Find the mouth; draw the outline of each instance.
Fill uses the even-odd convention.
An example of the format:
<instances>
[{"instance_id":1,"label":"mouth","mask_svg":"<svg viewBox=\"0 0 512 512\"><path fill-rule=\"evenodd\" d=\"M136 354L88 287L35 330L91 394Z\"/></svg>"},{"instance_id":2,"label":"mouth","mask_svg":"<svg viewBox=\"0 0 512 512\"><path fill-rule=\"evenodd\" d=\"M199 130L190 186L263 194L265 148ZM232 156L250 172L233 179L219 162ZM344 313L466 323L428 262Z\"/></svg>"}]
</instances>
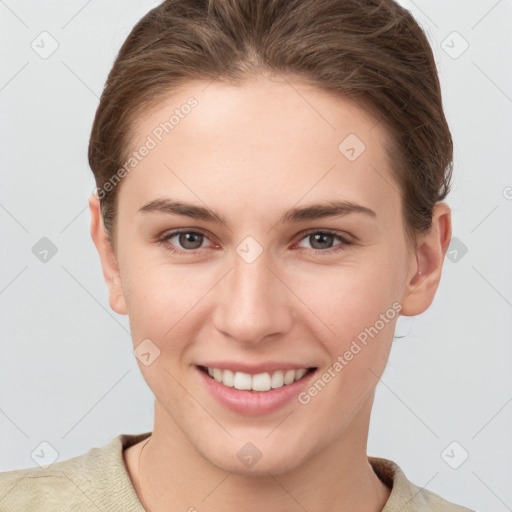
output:
<instances>
[{"instance_id":1,"label":"mouth","mask_svg":"<svg viewBox=\"0 0 512 512\"><path fill-rule=\"evenodd\" d=\"M214 368L198 365L199 370L206 374L210 378L223 385L241 391L246 391L256 393L262 393L288 386L304 378L315 371L317 367L312 367L284 370L278 370L253 374L226 369Z\"/></svg>"}]
</instances>

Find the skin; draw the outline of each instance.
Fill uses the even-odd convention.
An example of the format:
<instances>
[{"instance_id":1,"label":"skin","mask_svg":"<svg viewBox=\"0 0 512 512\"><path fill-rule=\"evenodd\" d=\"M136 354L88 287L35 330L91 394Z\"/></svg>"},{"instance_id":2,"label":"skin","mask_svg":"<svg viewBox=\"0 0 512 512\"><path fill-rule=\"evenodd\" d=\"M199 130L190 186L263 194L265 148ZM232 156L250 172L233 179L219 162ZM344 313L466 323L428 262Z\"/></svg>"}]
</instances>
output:
<instances>
[{"instance_id":1,"label":"skin","mask_svg":"<svg viewBox=\"0 0 512 512\"><path fill-rule=\"evenodd\" d=\"M375 388L387 362L398 314L306 406L293 399L278 411L257 416L245 416L224 408L207 392L193 366L207 360L230 360L251 362L282 361L317 367L322 375L350 346L355 337L398 302L403 315L418 315L429 307L435 296L451 234L450 208L444 203L435 204L432 227L413 248L405 236L398 185L392 175L385 128L353 103L299 82L278 77L257 77L241 85L190 83L136 120L132 150L141 146L154 128L193 95L199 104L121 181L115 249L101 223L98 197L90 196L91 234L99 253L113 311L129 315L134 347L148 337L161 353L149 366L138 364L155 397L154 433L141 455L142 441L124 452L128 472L141 502L150 511L198 509L202 511L267 510L302 511L381 511L391 491L373 472L365 452ZM285 210L331 200L346 200L374 210L376 217L359 213L295 223L278 223ZM148 201L169 198L211 208L226 218L225 224L168 214L137 212ZM364 142L366 150L351 163L337 148L351 132ZM235 250L246 236L252 236L264 250L254 262L248 264ZM176 236L162 244L156 238L179 227L206 235L194 245ZM263 455L253 467L245 467L236 454L247 442L253 443ZM319 245L311 235L323 229L332 230L354 242L348 246L334 235ZM173 254L168 248L172 246L192 254Z\"/></svg>"}]
</instances>

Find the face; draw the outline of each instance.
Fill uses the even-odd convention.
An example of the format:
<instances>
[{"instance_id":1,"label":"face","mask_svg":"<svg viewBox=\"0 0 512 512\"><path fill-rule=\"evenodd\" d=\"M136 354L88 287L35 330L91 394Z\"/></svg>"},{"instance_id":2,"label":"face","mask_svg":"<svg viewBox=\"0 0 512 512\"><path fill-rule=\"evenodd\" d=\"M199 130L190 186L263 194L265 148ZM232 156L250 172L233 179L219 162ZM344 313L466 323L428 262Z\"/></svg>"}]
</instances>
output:
<instances>
[{"instance_id":1,"label":"face","mask_svg":"<svg viewBox=\"0 0 512 512\"><path fill-rule=\"evenodd\" d=\"M407 301L421 290L413 279L422 260L407 241L401 214L402 203L385 148L386 134L382 126L353 103L293 80L258 78L238 87L221 83L191 83L137 120L131 150L152 146L119 185L115 265L108 263L108 246L100 250L106 276L111 276L110 303L118 313L128 314L140 368L156 399L155 430L183 435L198 454L222 469L243 473L281 472L296 467L336 444L364 446L373 393L388 356L399 311L417 315ZM263 455L254 467L242 463L244 455ZM424 292L421 310L432 299L434 291ZM165 123L176 108L178 112L170 129ZM276 385L269 391L236 390L248 386L264 389ZM290 369L311 369L302 377ZM201 367L217 368L211 378ZM184 108L190 96L195 98L194 107ZM299 379L283 386L285 377Z\"/></svg>"}]
</instances>

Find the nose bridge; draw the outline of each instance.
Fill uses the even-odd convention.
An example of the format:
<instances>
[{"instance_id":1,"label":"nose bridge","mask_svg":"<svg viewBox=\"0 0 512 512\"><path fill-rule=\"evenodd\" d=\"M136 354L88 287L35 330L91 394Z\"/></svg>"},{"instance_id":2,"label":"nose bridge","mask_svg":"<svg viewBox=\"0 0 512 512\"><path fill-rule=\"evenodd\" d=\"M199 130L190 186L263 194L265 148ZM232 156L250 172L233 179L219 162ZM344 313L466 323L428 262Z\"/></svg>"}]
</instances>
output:
<instances>
[{"instance_id":1,"label":"nose bridge","mask_svg":"<svg viewBox=\"0 0 512 512\"><path fill-rule=\"evenodd\" d=\"M253 260L247 257L243 250L248 247L241 244L233 258L233 268L219 290L220 295L216 302L215 325L218 330L240 342L252 344L256 344L269 335L285 332L291 325L291 314L285 303L284 286L271 269L270 259L265 251Z\"/></svg>"}]
</instances>

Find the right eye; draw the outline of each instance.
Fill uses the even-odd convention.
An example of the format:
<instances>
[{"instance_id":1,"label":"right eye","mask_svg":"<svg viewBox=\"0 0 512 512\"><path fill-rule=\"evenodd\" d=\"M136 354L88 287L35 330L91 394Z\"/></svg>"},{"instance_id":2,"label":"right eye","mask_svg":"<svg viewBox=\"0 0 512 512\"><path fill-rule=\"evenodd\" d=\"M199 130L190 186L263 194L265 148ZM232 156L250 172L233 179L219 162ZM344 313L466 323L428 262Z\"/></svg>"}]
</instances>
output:
<instances>
[{"instance_id":1,"label":"right eye","mask_svg":"<svg viewBox=\"0 0 512 512\"><path fill-rule=\"evenodd\" d=\"M167 249L174 253L181 254L195 254L195 252L202 247L202 243L207 237L203 233L196 231L181 229L183 230L175 230L167 233L159 238L159 242ZM184 249L177 248L175 247L179 245ZM176 242L171 242L171 240L176 238Z\"/></svg>"}]
</instances>

